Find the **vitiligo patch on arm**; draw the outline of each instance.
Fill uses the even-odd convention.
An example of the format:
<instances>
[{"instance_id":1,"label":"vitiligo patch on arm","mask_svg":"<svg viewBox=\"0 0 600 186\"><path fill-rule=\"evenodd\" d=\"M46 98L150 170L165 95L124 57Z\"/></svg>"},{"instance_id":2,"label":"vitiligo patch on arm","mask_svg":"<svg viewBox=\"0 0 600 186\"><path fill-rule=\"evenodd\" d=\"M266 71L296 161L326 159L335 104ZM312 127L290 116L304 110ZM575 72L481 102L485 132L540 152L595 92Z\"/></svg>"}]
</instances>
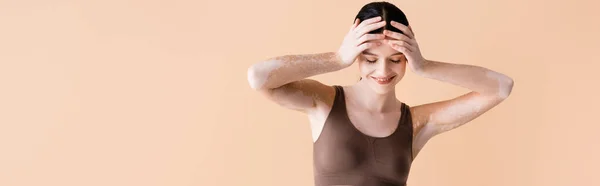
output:
<instances>
[{"instance_id":1,"label":"vitiligo patch on arm","mask_svg":"<svg viewBox=\"0 0 600 186\"><path fill-rule=\"evenodd\" d=\"M497 80L497 87L498 96L500 96L500 98L505 99L509 96L512 90L512 81L510 81L510 78L503 74L493 71L487 71L486 76Z\"/></svg>"},{"instance_id":2,"label":"vitiligo patch on arm","mask_svg":"<svg viewBox=\"0 0 600 186\"><path fill-rule=\"evenodd\" d=\"M248 78L252 87L256 89L265 88L275 88L288 83L316 75L329 72L335 71L343 68L340 64L336 54L332 51L327 53L296 55L288 55L275 57L259 63L255 64L252 68L253 73L250 73Z\"/></svg>"}]
</instances>

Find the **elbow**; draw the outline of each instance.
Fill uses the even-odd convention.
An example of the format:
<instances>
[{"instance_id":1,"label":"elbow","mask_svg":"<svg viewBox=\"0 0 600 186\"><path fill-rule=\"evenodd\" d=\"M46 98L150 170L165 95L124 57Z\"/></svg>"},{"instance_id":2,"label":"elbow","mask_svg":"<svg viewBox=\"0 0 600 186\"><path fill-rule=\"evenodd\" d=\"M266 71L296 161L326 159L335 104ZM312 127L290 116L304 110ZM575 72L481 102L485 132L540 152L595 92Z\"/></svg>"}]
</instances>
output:
<instances>
[{"instance_id":1,"label":"elbow","mask_svg":"<svg viewBox=\"0 0 600 186\"><path fill-rule=\"evenodd\" d=\"M512 78L508 77L507 77L500 83L499 92L500 93L498 93L501 98L504 99L508 98L512 91L514 85L514 81Z\"/></svg>"},{"instance_id":2,"label":"elbow","mask_svg":"<svg viewBox=\"0 0 600 186\"><path fill-rule=\"evenodd\" d=\"M253 66L252 66L248 68L247 73L247 78L250 88L252 88L254 90L259 90L263 89L265 82L266 78L263 76L266 76L262 74Z\"/></svg>"},{"instance_id":3,"label":"elbow","mask_svg":"<svg viewBox=\"0 0 600 186\"><path fill-rule=\"evenodd\" d=\"M265 90L272 89L272 78L273 72L279 68L283 65L280 61L276 60L268 60L261 62L257 63L249 67L247 71L247 79L250 86L253 90Z\"/></svg>"}]
</instances>

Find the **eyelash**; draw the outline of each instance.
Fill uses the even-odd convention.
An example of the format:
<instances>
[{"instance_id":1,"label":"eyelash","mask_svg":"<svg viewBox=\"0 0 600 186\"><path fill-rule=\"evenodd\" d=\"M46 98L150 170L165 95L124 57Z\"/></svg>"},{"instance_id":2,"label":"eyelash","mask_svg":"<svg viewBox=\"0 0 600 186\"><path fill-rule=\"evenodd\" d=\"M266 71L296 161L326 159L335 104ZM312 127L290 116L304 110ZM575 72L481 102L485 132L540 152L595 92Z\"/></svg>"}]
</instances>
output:
<instances>
[{"instance_id":1,"label":"eyelash","mask_svg":"<svg viewBox=\"0 0 600 186\"><path fill-rule=\"evenodd\" d=\"M402 62L400 60L394 61L395 60L391 60L392 62L397 63ZM378 60L373 61L365 60L369 63L374 63Z\"/></svg>"}]
</instances>

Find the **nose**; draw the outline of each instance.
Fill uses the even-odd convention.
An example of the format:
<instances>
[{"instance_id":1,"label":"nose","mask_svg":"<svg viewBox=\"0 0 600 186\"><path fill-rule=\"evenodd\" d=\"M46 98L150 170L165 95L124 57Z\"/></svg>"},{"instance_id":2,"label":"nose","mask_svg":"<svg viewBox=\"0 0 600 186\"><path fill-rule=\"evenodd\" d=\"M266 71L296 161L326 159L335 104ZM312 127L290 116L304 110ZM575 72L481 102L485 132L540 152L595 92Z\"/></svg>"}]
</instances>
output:
<instances>
[{"instance_id":1,"label":"nose","mask_svg":"<svg viewBox=\"0 0 600 186\"><path fill-rule=\"evenodd\" d=\"M390 65L388 61L385 60L383 61L382 62L377 64L377 70L381 72L383 73L381 74L388 74L389 70L390 72L389 65Z\"/></svg>"}]
</instances>

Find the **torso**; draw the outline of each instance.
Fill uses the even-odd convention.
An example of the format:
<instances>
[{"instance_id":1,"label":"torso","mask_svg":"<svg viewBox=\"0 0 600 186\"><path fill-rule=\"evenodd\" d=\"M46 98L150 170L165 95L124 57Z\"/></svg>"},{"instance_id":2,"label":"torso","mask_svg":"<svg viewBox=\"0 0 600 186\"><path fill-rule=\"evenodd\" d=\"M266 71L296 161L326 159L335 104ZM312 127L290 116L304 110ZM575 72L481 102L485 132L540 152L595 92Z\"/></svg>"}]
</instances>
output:
<instances>
[{"instance_id":1,"label":"torso","mask_svg":"<svg viewBox=\"0 0 600 186\"><path fill-rule=\"evenodd\" d=\"M396 112L392 112L381 114L372 114L364 111L353 103L353 99L352 94L345 90L346 110L349 118L352 124L361 132L365 135L375 137L386 137L392 134L398 126L398 121L402 113L398 108ZM310 121L313 143L317 141L323 129L324 124L331 109L331 107L322 109L309 116L309 121ZM421 148L421 143L418 138L415 138L419 132L417 128L413 126L413 154L416 156ZM412 118L414 121L415 117Z\"/></svg>"},{"instance_id":2,"label":"torso","mask_svg":"<svg viewBox=\"0 0 600 186\"><path fill-rule=\"evenodd\" d=\"M413 128L412 119L408 105L398 101L399 106L392 111L382 114L372 114L363 110L359 107L352 103L352 94L346 97L344 89L340 86L335 86L336 94L333 104L326 116L322 122L318 123L315 117L311 121L317 123L313 131L317 134L313 146L313 156L315 179L315 186L321 186L336 185L405 186L414 156L412 148L413 136ZM312 113L317 116L325 113Z\"/></svg>"}]
</instances>

